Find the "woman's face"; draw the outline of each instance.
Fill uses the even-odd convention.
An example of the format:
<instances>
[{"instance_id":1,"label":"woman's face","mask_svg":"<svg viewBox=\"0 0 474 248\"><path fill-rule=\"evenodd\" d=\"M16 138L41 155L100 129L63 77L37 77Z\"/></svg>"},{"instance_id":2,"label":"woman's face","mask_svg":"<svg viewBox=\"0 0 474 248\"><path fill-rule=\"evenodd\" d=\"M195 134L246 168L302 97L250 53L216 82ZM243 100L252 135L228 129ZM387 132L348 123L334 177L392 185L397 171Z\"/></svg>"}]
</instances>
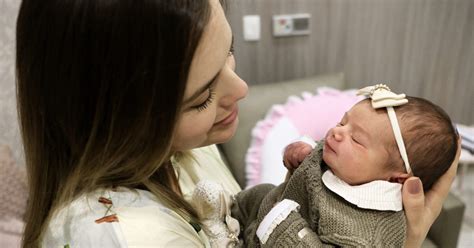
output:
<instances>
[{"instance_id":1,"label":"woman's face","mask_svg":"<svg viewBox=\"0 0 474 248\"><path fill-rule=\"evenodd\" d=\"M238 122L238 109L237 102L246 96L248 88L245 82L235 74L235 61L231 52L232 40L232 33L221 6L218 0L210 0L212 12L209 22L205 29L192 61L184 97L184 101L177 128L172 144L172 151L182 151L208 145L226 142L234 135Z\"/></svg>"}]
</instances>

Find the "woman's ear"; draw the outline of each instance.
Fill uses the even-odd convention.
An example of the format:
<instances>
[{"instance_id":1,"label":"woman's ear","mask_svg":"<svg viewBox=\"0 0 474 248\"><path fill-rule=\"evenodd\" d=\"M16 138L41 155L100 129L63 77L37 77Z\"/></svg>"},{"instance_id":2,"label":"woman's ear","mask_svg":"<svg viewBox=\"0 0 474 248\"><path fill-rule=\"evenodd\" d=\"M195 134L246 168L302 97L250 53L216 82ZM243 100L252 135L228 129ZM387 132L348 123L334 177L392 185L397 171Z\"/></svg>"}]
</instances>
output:
<instances>
[{"instance_id":1,"label":"woman's ear","mask_svg":"<svg viewBox=\"0 0 474 248\"><path fill-rule=\"evenodd\" d=\"M390 182L399 183L403 184L407 178L408 179L410 176L410 175L406 173L398 172L394 172L390 177L388 181Z\"/></svg>"}]
</instances>

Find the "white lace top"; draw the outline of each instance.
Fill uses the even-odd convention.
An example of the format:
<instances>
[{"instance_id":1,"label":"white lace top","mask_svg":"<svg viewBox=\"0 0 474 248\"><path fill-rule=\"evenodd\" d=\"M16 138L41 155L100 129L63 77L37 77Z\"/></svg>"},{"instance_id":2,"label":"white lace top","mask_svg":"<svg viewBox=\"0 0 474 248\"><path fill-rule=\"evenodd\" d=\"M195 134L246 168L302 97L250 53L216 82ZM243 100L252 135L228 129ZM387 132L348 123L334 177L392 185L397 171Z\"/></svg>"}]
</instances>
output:
<instances>
[{"instance_id":1,"label":"white lace top","mask_svg":"<svg viewBox=\"0 0 474 248\"><path fill-rule=\"evenodd\" d=\"M91 194L83 195L57 213L48 225L43 241L43 247L68 247L72 248L81 247L209 247L208 239L203 231L198 232L184 219L173 211L166 207L148 191L139 190L135 192L125 188L118 188L114 191L108 190L98 190ZM234 194L241 190L239 186L228 169L223 162L215 145L192 150L195 160L181 161L172 161L179 175L179 183L186 199L191 199L192 193L197 183L203 179L209 180L219 183L228 191Z\"/></svg>"}]
</instances>

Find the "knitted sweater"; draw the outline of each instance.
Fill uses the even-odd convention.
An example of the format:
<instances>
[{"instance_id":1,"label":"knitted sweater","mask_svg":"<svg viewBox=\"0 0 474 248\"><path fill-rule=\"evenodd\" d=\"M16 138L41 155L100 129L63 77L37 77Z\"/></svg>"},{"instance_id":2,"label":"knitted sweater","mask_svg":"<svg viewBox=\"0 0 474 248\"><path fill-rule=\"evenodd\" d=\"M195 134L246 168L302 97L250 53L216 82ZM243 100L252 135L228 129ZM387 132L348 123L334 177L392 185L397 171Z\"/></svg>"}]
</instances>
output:
<instances>
[{"instance_id":1,"label":"knitted sweater","mask_svg":"<svg viewBox=\"0 0 474 248\"><path fill-rule=\"evenodd\" d=\"M265 195L261 201L256 201L262 193L261 189L257 188L241 192L237 196L235 206L232 213L239 218L246 217L239 213L246 201L254 201L253 205L258 205L258 211L255 215L255 219L243 221L244 237L247 247L331 247L335 246L376 247L400 247L404 245L406 226L404 212L382 211L362 209L346 201L325 187L321 180L322 172L326 166L322 160L322 144L319 144L295 171L288 181L270 190L266 187ZM284 199L291 199L301 206L298 212L293 212L281 223L274 229L265 244L261 244L259 240L254 233L265 216L272 208L276 202ZM308 226L312 231L305 235L302 239L298 237L298 232Z\"/></svg>"}]
</instances>

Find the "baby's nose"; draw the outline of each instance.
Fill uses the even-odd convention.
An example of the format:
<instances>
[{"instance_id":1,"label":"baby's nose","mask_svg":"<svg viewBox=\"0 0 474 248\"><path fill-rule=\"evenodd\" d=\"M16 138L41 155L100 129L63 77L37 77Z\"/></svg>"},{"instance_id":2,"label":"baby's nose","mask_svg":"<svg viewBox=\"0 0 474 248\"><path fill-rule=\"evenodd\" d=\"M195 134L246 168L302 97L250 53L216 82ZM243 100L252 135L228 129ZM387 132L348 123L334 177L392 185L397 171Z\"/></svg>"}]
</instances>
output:
<instances>
[{"instance_id":1,"label":"baby's nose","mask_svg":"<svg viewBox=\"0 0 474 248\"><path fill-rule=\"evenodd\" d=\"M344 133L344 131L342 127L334 127L332 130L332 136L334 140L339 142L343 141L344 137L343 131Z\"/></svg>"},{"instance_id":2,"label":"baby's nose","mask_svg":"<svg viewBox=\"0 0 474 248\"><path fill-rule=\"evenodd\" d=\"M343 141L343 135L340 133L336 133L336 131L333 135L334 139L339 142L342 141Z\"/></svg>"}]
</instances>

